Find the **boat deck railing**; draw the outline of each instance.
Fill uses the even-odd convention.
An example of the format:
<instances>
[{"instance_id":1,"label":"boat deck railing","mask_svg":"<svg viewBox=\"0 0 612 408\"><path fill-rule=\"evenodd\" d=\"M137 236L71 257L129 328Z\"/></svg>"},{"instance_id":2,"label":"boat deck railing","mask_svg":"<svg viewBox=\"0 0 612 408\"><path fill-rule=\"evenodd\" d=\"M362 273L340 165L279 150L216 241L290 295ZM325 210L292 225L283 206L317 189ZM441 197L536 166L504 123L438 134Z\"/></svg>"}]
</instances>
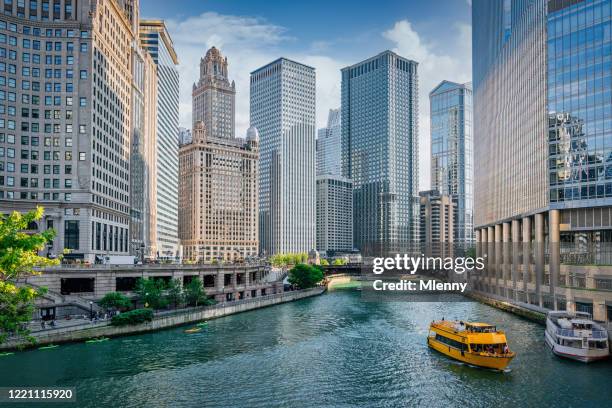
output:
<instances>
[{"instance_id":1,"label":"boat deck railing","mask_svg":"<svg viewBox=\"0 0 612 408\"><path fill-rule=\"evenodd\" d=\"M579 331L571 329L565 329L557 328L557 335L565 337L580 338L586 337ZM606 339L608 336L607 331L601 330L593 329L588 337L592 337L594 339Z\"/></svg>"}]
</instances>

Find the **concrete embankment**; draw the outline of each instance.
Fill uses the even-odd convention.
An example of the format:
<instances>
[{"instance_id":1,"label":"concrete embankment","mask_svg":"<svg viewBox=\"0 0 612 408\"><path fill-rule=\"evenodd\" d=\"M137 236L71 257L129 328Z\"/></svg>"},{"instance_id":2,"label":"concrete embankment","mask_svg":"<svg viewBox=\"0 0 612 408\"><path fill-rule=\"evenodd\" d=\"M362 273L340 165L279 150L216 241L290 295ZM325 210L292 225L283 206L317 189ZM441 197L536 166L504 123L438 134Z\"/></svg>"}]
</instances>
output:
<instances>
[{"instance_id":1,"label":"concrete embankment","mask_svg":"<svg viewBox=\"0 0 612 408\"><path fill-rule=\"evenodd\" d=\"M544 310L537 310L535 308L530 308L512 303L475 292L470 292L465 294L468 297L480 302L491 306L514 314L540 324L544 325L546 321L546 314Z\"/></svg>"},{"instance_id":2,"label":"concrete embankment","mask_svg":"<svg viewBox=\"0 0 612 408\"><path fill-rule=\"evenodd\" d=\"M137 325L118 327L106 323L84 328L80 327L70 327L35 333L36 342L35 347L52 344L81 341L98 337L114 337L149 332L205 320L217 318L260 308L293 301L322 294L326 290L324 286L311 289L288 292L239 301L224 303L209 307L163 312L156 315L153 321ZM31 347L31 345L9 340L0 346L0 350L12 350L20 346Z\"/></svg>"}]
</instances>

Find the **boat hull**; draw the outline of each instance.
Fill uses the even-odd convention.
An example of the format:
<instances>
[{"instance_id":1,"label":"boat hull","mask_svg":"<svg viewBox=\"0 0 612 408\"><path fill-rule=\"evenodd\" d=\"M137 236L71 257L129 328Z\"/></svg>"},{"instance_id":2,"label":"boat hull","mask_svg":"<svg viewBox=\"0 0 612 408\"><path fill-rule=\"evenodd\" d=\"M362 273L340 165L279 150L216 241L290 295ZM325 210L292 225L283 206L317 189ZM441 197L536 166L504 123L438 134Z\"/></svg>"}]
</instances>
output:
<instances>
[{"instance_id":1,"label":"boat hull","mask_svg":"<svg viewBox=\"0 0 612 408\"><path fill-rule=\"evenodd\" d=\"M478 353L463 352L438 341L431 337L428 337L428 346L433 349L453 359L475 366L499 370L504 370L509 364L515 355L503 356L495 356L485 355Z\"/></svg>"},{"instance_id":2,"label":"boat hull","mask_svg":"<svg viewBox=\"0 0 612 408\"><path fill-rule=\"evenodd\" d=\"M548 347L551 349L552 353L559 357L573 360L585 363L589 363L607 359L609 356L609 349L586 349L563 346L555 343L548 331L545 331L545 341Z\"/></svg>"}]
</instances>

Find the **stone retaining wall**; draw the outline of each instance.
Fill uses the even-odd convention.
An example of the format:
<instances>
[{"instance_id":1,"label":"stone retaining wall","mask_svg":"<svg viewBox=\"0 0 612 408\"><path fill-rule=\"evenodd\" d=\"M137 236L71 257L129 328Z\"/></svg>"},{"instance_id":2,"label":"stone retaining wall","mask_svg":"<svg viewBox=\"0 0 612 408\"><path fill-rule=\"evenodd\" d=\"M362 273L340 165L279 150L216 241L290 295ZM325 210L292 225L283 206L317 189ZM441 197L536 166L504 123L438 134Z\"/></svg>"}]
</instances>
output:
<instances>
[{"instance_id":1,"label":"stone retaining wall","mask_svg":"<svg viewBox=\"0 0 612 408\"><path fill-rule=\"evenodd\" d=\"M97 324L93 327L85 327L81 326L53 329L36 335L37 342L36 347L47 344L54 344L80 341L98 337L113 337L153 331L220 317L305 298L322 294L325 290L325 286L311 289L283 293L222 304L204 308L194 308L190 310L174 311L165 312L155 316L154 320L144 324L120 327L112 326L108 323ZM15 349L24 342L8 341L0 346L0 350Z\"/></svg>"}]
</instances>

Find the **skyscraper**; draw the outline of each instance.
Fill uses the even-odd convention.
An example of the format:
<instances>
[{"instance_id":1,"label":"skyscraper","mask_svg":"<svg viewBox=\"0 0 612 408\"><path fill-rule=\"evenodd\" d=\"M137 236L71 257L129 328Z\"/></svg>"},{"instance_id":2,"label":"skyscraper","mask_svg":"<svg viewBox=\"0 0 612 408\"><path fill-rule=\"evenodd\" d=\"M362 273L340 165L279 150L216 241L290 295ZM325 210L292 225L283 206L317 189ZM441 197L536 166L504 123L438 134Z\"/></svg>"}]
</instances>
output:
<instances>
[{"instance_id":1,"label":"skyscraper","mask_svg":"<svg viewBox=\"0 0 612 408\"><path fill-rule=\"evenodd\" d=\"M235 81L230 82L228 78L228 63L227 58L222 56L219 50L213 46L200 61L200 79L193 85L192 98L192 116L194 125L197 121L203 121L209 137L230 139L235 137Z\"/></svg>"},{"instance_id":2,"label":"skyscraper","mask_svg":"<svg viewBox=\"0 0 612 408\"><path fill-rule=\"evenodd\" d=\"M316 195L317 199L316 206L316 221L317 225L316 232L316 250L327 253L332 252L347 252L353 250L352 241L352 185L351 181L340 176L335 176L325 175L316 177Z\"/></svg>"},{"instance_id":3,"label":"skyscraper","mask_svg":"<svg viewBox=\"0 0 612 408\"><path fill-rule=\"evenodd\" d=\"M390 248L418 241L419 214L418 197L418 84L417 63L402 57L390 51L386 51L342 70L341 105L342 141L342 174L353 181L353 195L354 245L367 254L372 248Z\"/></svg>"},{"instance_id":4,"label":"skyscraper","mask_svg":"<svg viewBox=\"0 0 612 408\"><path fill-rule=\"evenodd\" d=\"M447 81L443 81L430 92L431 142L431 187L442 195L450 196L455 203L454 232L454 243L473 243L473 157L472 112L472 91L471 84L460 84Z\"/></svg>"},{"instance_id":5,"label":"skyscraper","mask_svg":"<svg viewBox=\"0 0 612 408\"><path fill-rule=\"evenodd\" d=\"M4 1L3 17L0 21L0 41L4 55L0 60L0 69L3 80L0 89L0 212L32 210L37 204L45 207L45 217L40 223L29 227L33 232L55 227L58 236L45 250L45 255L60 255L65 248L71 251L63 257L93 262L105 255L127 255L129 250L130 205L130 141L132 129L132 95L131 44L137 37L125 8L117 1L94 2L85 0L58 7L43 7L43 1Z\"/></svg>"},{"instance_id":6,"label":"skyscraper","mask_svg":"<svg viewBox=\"0 0 612 408\"><path fill-rule=\"evenodd\" d=\"M193 130L193 139L180 147L179 156L179 230L185 258L195 261L238 261L257 255L258 248L257 213L259 143L257 129L249 128L246 139L226 138L216 138L208 136L203 121L198 121Z\"/></svg>"},{"instance_id":7,"label":"skyscraper","mask_svg":"<svg viewBox=\"0 0 612 408\"><path fill-rule=\"evenodd\" d=\"M474 0L472 12L473 25L475 185L475 218L476 236L481 248L491 254L487 275L477 282L479 290L552 309L570 309L591 312L597 320L610 319L612 309L605 305L612 301L609 292L596 290L610 287L612 276L608 269L586 266L611 263L612 189L608 169L612 153L611 132L612 100L608 97L612 88L611 71L607 62L612 57L610 31L612 17L611 0L560 0L500 1ZM493 242L511 245L522 243L522 251L512 250L517 256L510 261Z\"/></svg>"},{"instance_id":8,"label":"skyscraper","mask_svg":"<svg viewBox=\"0 0 612 408\"><path fill-rule=\"evenodd\" d=\"M177 67L178 62L172 41L163 21L159 20L140 20L140 46L147 51L153 59L157 67L157 157L156 161L157 183L157 245L159 258L174 258L179 255L178 222L178 144L177 138L179 115L179 75Z\"/></svg>"},{"instance_id":9,"label":"skyscraper","mask_svg":"<svg viewBox=\"0 0 612 408\"><path fill-rule=\"evenodd\" d=\"M183 127L179 127L178 132L178 140L179 146L185 144L190 143L192 140L192 134L191 129L188 129Z\"/></svg>"},{"instance_id":10,"label":"skyscraper","mask_svg":"<svg viewBox=\"0 0 612 408\"><path fill-rule=\"evenodd\" d=\"M339 176L342 174L341 161L341 130L340 109L330 109L328 117L327 127L319 129L316 145L316 168L317 176L324 175L332 175Z\"/></svg>"},{"instance_id":11,"label":"skyscraper","mask_svg":"<svg viewBox=\"0 0 612 408\"><path fill-rule=\"evenodd\" d=\"M280 58L252 72L250 79L250 124L258 129L260 137L259 231L260 235L260 252L268 255L288 252L309 251L315 248L315 68L284 58Z\"/></svg>"},{"instance_id":12,"label":"skyscraper","mask_svg":"<svg viewBox=\"0 0 612 408\"><path fill-rule=\"evenodd\" d=\"M156 195L157 187L156 183L157 175L156 168L157 150L156 129L157 75L155 63L150 55L142 50L137 42L132 43L132 68L133 72L132 93L132 123L130 163L130 253L140 259L155 258L157 254L157 228Z\"/></svg>"}]
</instances>

